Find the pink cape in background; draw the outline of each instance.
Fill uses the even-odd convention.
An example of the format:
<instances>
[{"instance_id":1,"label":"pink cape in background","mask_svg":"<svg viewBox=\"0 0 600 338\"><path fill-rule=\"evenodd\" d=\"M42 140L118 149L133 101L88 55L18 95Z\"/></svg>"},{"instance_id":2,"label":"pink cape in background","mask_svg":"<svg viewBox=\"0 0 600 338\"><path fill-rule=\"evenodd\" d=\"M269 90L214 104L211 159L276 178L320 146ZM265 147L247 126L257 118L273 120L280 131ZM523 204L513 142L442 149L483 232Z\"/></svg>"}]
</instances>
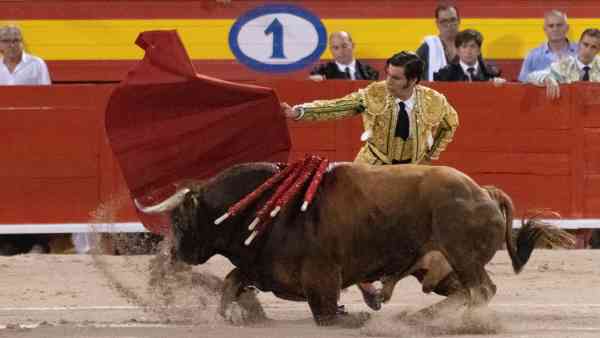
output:
<instances>
[{"instance_id":1,"label":"pink cape in background","mask_svg":"<svg viewBox=\"0 0 600 338\"><path fill-rule=\"evenodd\" d=\"M198 74L195 69L176 31L151 31L141 33L135 43L145 50L145 56L127 75L110 97L106 112L106 132L110 145L119 164L132 198L136 198L144 204L154 204L175 190L178 182L194 179L198 180L205 179L234 164L256 161L287 161L291 143L285 117L281 112L279 100L273 89L229 82ZM152 232L162 233L169 227L164 217L158 218L138 213L143 224Z\"/></svg>"}]
</instances>

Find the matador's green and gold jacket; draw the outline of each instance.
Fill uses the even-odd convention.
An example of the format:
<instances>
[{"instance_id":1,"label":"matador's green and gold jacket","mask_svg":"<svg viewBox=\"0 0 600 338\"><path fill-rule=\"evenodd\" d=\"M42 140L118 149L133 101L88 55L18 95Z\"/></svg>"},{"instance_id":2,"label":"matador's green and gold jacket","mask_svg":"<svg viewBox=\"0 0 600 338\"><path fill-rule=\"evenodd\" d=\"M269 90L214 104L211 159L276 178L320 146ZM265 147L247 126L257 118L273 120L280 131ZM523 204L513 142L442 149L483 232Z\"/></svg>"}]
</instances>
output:
<instances>
[{"instance_id":1,"label":"matador's green and gold jacket","mask_svg":"<svg viewBox=\"0 0 600 338\"><path fill-rule=\"evenodd\" d=\"M381 165L390 163L394 160L405 160L410 159L412 164L427 159L438 159L440 154L452 140L455 131L459 124L457 113L442 94L430 88L419 85L415 86L415 103L410 121L410 137L405 141L399 137L395 137L395 130L398 118L399 107L396 103L396 98L388 92L385 81L371 83L365 88L352 93L342 98L330 100L319 100L299 105L301 112L300 120L325 120L342 118L362 113L364 127L368 138L356 157L355 162Z\"/></svg>"}]
</instances>

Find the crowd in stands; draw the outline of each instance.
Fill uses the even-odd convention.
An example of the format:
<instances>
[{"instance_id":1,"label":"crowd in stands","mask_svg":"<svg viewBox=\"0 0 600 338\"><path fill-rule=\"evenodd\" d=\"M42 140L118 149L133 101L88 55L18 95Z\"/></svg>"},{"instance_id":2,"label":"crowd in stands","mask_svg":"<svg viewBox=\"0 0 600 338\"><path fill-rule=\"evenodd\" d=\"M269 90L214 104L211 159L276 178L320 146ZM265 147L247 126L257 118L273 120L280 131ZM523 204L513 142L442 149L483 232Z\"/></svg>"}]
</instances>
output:
<instances>
[{"instance_id":1,"label":"crowd in stands","mask_svg":"<svg viewBox=\"0 0 600 338\"><path fill-rule=\"evenodd\" d=\"M600 49L600 34L597 28L589 28L584 31L577 43L569 41L567 34L569 30L567 15L559 10L551 10L545 13L543 29L548 40L529 52L523 61L518 78L520 82L533 84L546 87L549 99L559 97L559 84L580 81L600 82L600 69L598 53ZM459 30L461 20L458 8L452 5L438 5L435 10L434 15L438 34L425 37L422 44L416 49L416 53L424 63L423 80L434 81L492 81L498 85L506 81L501 75L501 70L496 66L485 61L481 51L484 38L480 32L474 29ZM355 59L354 54L354 43L349 32L333 32L329 38L329 47L334 60L315 67L311 72L309 78L313 80L334 79L356 79L377 80L380 74L366 63Z\"/></svg>"}]
</instances>

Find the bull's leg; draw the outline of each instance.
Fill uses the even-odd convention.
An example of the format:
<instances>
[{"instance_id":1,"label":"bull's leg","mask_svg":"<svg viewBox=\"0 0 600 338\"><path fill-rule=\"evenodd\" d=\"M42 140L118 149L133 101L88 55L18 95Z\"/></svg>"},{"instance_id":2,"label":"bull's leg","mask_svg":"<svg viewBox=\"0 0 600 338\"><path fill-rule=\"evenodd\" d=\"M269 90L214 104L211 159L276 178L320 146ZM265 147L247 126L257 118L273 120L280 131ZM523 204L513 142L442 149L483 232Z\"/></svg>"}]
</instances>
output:
<instances>
[{"instance_id":1,"label":"bull's leg","mask_svg":"<svg viewBox=\"0 0 600 338\"><path fill-rule=\"evenodd\" d=\"M427 274L423 277L423 291L426 291L426 287L433 290L437 294L444 295L448 297L441 301L421 310L407 318L410 321L414 321L431 320L439 317L445 314L450 314L466 306L470 303L470 291L461 280L461 276L456 273L444 257L444 261L435 260L437 268L434 268L432 274L426 278ZM463 273L462 277L472 281L474 279Z\"/></svg>"},{"instance_id":2,"label":"bull's leg","mask_svg":"<svg viewBox=\"0 0 600 338\"><path fill-rule=\"evenodd\" d=\"M485 334L496 333L501 329L501 321L499 321L494 312L488 309L486 305L490 302L496 292L496 287L483 267L480 272L481 283L480 285L469 289L470 294L469 297L470 302L466 310L463 315L463 323L467 329L473 333Z\"/></svg>"},{"instance_id":3,"label":"bull's leg","mask_svg":"<svg viewBox=\"0 0 600 338\"><path fill-rule=\"evenodd\" d=\"M384 303L387 303L391 298L393 294L393 291L395 287L398 282L402 277L399 275L393 275L391 276L386 276L382 278L381 277L382 288L380 294L381 292L381 298Z\"/></svg>"},{"instance_id":4,"label":"bull's leg","mask_svg":"<svg viewBox=\"0 0 600 338\"><path fill-rule=\"evenodd\" d=\"M324 326L336 324L339 316L337 302L339 298L341 286L341 274L338 268L329 264L320 263L316 258L305 263L302 269L301 280L304 292L316 323Z\"/></svg>"},{"instance_id":5,"label":"bull's leg","mask_svg":"<svg viewBox=\"0 0 600 338\"><path fill-rule=\"evenodd\" d=\"M437 284L433 290L433 292L439 295L445 296L449 296L451 294L458 292L463 288L455 272L452 272L446 276L442 281Z\"/></svg>"},{"instance_id":6,"label":"bull's leg","mask_svg":"<svg viewBox=\"0 0 600 338\"><path fill-rule=\"evenodd\" d=\"M472 307L484 306L489 303L496 293L496 286L491 280L487 272L483 267L477 271L478 276L479 284L474 286L469 289L470 293L470 301L469 306Z\"/></svg>"},{"instance_id":7,"label":"bull's leg","mask_svg":"<svg viewBox=\"0 0 600 338\"><path fill-rule=\"evenodd\" d=\"M261 322L267 319L266 315L253 290L248 289L243 277L239 269L235 268L226 277L224 281L218 313L230 322L236 325L240 325Z\"/></svg>"},{"instance_id":8,"label":"bull's leg","mask_svg":"<svg viewBox=\"0 0 600 338\"><path fill-rule=\"evenodd\" d=\"M383 296L380 290L378 290L374 287L372 283L368 282L360 282L362 283L357 283L357 285L362 294L364 302L372 309L376 311L380 310L383 299Z\"/></svg>"},{"instance_id":9,"label":"bull's leg","mask_svg":"<svg viewBox=\"0 0 600 338\"><path fill-rule=\"evenodd\" d=\"M460 309L465 306L468 302L468 293L464 290L460 290L451 294L445 299L426 308L422 309L415 313L407 317L408 321L426 321L434 319L439 317L444 314L449 314L454 312Z\"/></svg>"},{"instance_id":10,"label":"bull's leg","mask_svg":"<svg viewBox=\"0 0 600 338\"><path fill-rule=\"evenodd\" d=\"M407 271L402 274L384 277L381 281L383 285L381 293L382 295L383 302L388 302L391 298L394 288L398 281L406 276L406 275L411 274L418 270L425 272L418 277L418 278L422 285L423 292L428 293L433 291L439 294L438 287L445 278L452 272L452 268L443 254L438 250L433 250L428 252L419 259L416 264ZM444 293L446 296L450 293Z\"/></svg>"},{"instance_id":11,"label":"bull's leg","mask_svg":"<svg viewBox=\"0 0 600 338\"><path fill-rule=\"evenodd\" d=\"M426 270L425 274L422 281L422 289L424 293L429 293L435 289L438 285L442 281L451 273L452 269L446 259L441 252L436 250L428 252L422 259L422 268Z\"/></svg>"},{"instance_id":12,"label":"bull's leg","mask_svg":"<svg viewBox=\"0 0 600 338\"><path fill-rule=\"evenodd\" d=\"M341 314L338 309L338 301L342 284L341 272L338 266L322 262L322 258L307 261L302 268L301 279L302 286L312 312L314 320L319 325L323 326L336 325L354 328L362 326L369 318L368 313L349 314L345 313Z\"/></svg>"},{"instance_id":13,"label":"bull's leg","mask_svg":"<svg viewBox=\"0 0 600 338\"><path fill-rule=\"evenodd\" d=\"M412 318L425 319L429 320L438 317L444 313L451 313L466 305L470 310L475 307L487 305L496 292L496 287L483 267L477 267L475 263L471 267L463 269L458 268L447 276L442 282L438 284L434 290L437 293L448 293L448 297L441 301L417 312Z\"/></svg>"}]
</instances>

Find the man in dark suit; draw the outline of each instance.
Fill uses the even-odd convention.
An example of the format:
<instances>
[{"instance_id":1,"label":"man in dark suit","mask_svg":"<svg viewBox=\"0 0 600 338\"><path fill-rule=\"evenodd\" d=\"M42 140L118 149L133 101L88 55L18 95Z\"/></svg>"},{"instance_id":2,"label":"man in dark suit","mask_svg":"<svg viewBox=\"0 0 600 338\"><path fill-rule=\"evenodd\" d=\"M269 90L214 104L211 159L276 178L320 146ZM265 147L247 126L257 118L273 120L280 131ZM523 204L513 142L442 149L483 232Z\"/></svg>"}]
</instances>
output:
<instances>
[{"instance_id":1,"label":"man in dark suit","mask_svg":"<svg viewBox=\"0 0 600 338\"><path fill-rule=\"evenodd\" d=\"M316 81L327 79L365 80L378 80L379 76L379 72L367 64L359 61L354 58L354 44L349 33L342 31L332 33L329 37L329 48L334 60L317 66L311 72L309 78Z\"/></svg>"},{"instance_id":2,"label":"man in dark suit","mask_svg":"<svg viewBox=\"0 0 600 338\"><path fill-rule=\"evenodd\" d=\"M486 81L493 80L497 82L503 82L503 79L498 78L500 71L496 68L486 64L481 56L481 47L483 40L481 33L475 30L467 29L458 33L456 37L455 44L459 58L458 63L449 64L442 68L434 74L434 81Z\"/></svg>"}]
</instances>

